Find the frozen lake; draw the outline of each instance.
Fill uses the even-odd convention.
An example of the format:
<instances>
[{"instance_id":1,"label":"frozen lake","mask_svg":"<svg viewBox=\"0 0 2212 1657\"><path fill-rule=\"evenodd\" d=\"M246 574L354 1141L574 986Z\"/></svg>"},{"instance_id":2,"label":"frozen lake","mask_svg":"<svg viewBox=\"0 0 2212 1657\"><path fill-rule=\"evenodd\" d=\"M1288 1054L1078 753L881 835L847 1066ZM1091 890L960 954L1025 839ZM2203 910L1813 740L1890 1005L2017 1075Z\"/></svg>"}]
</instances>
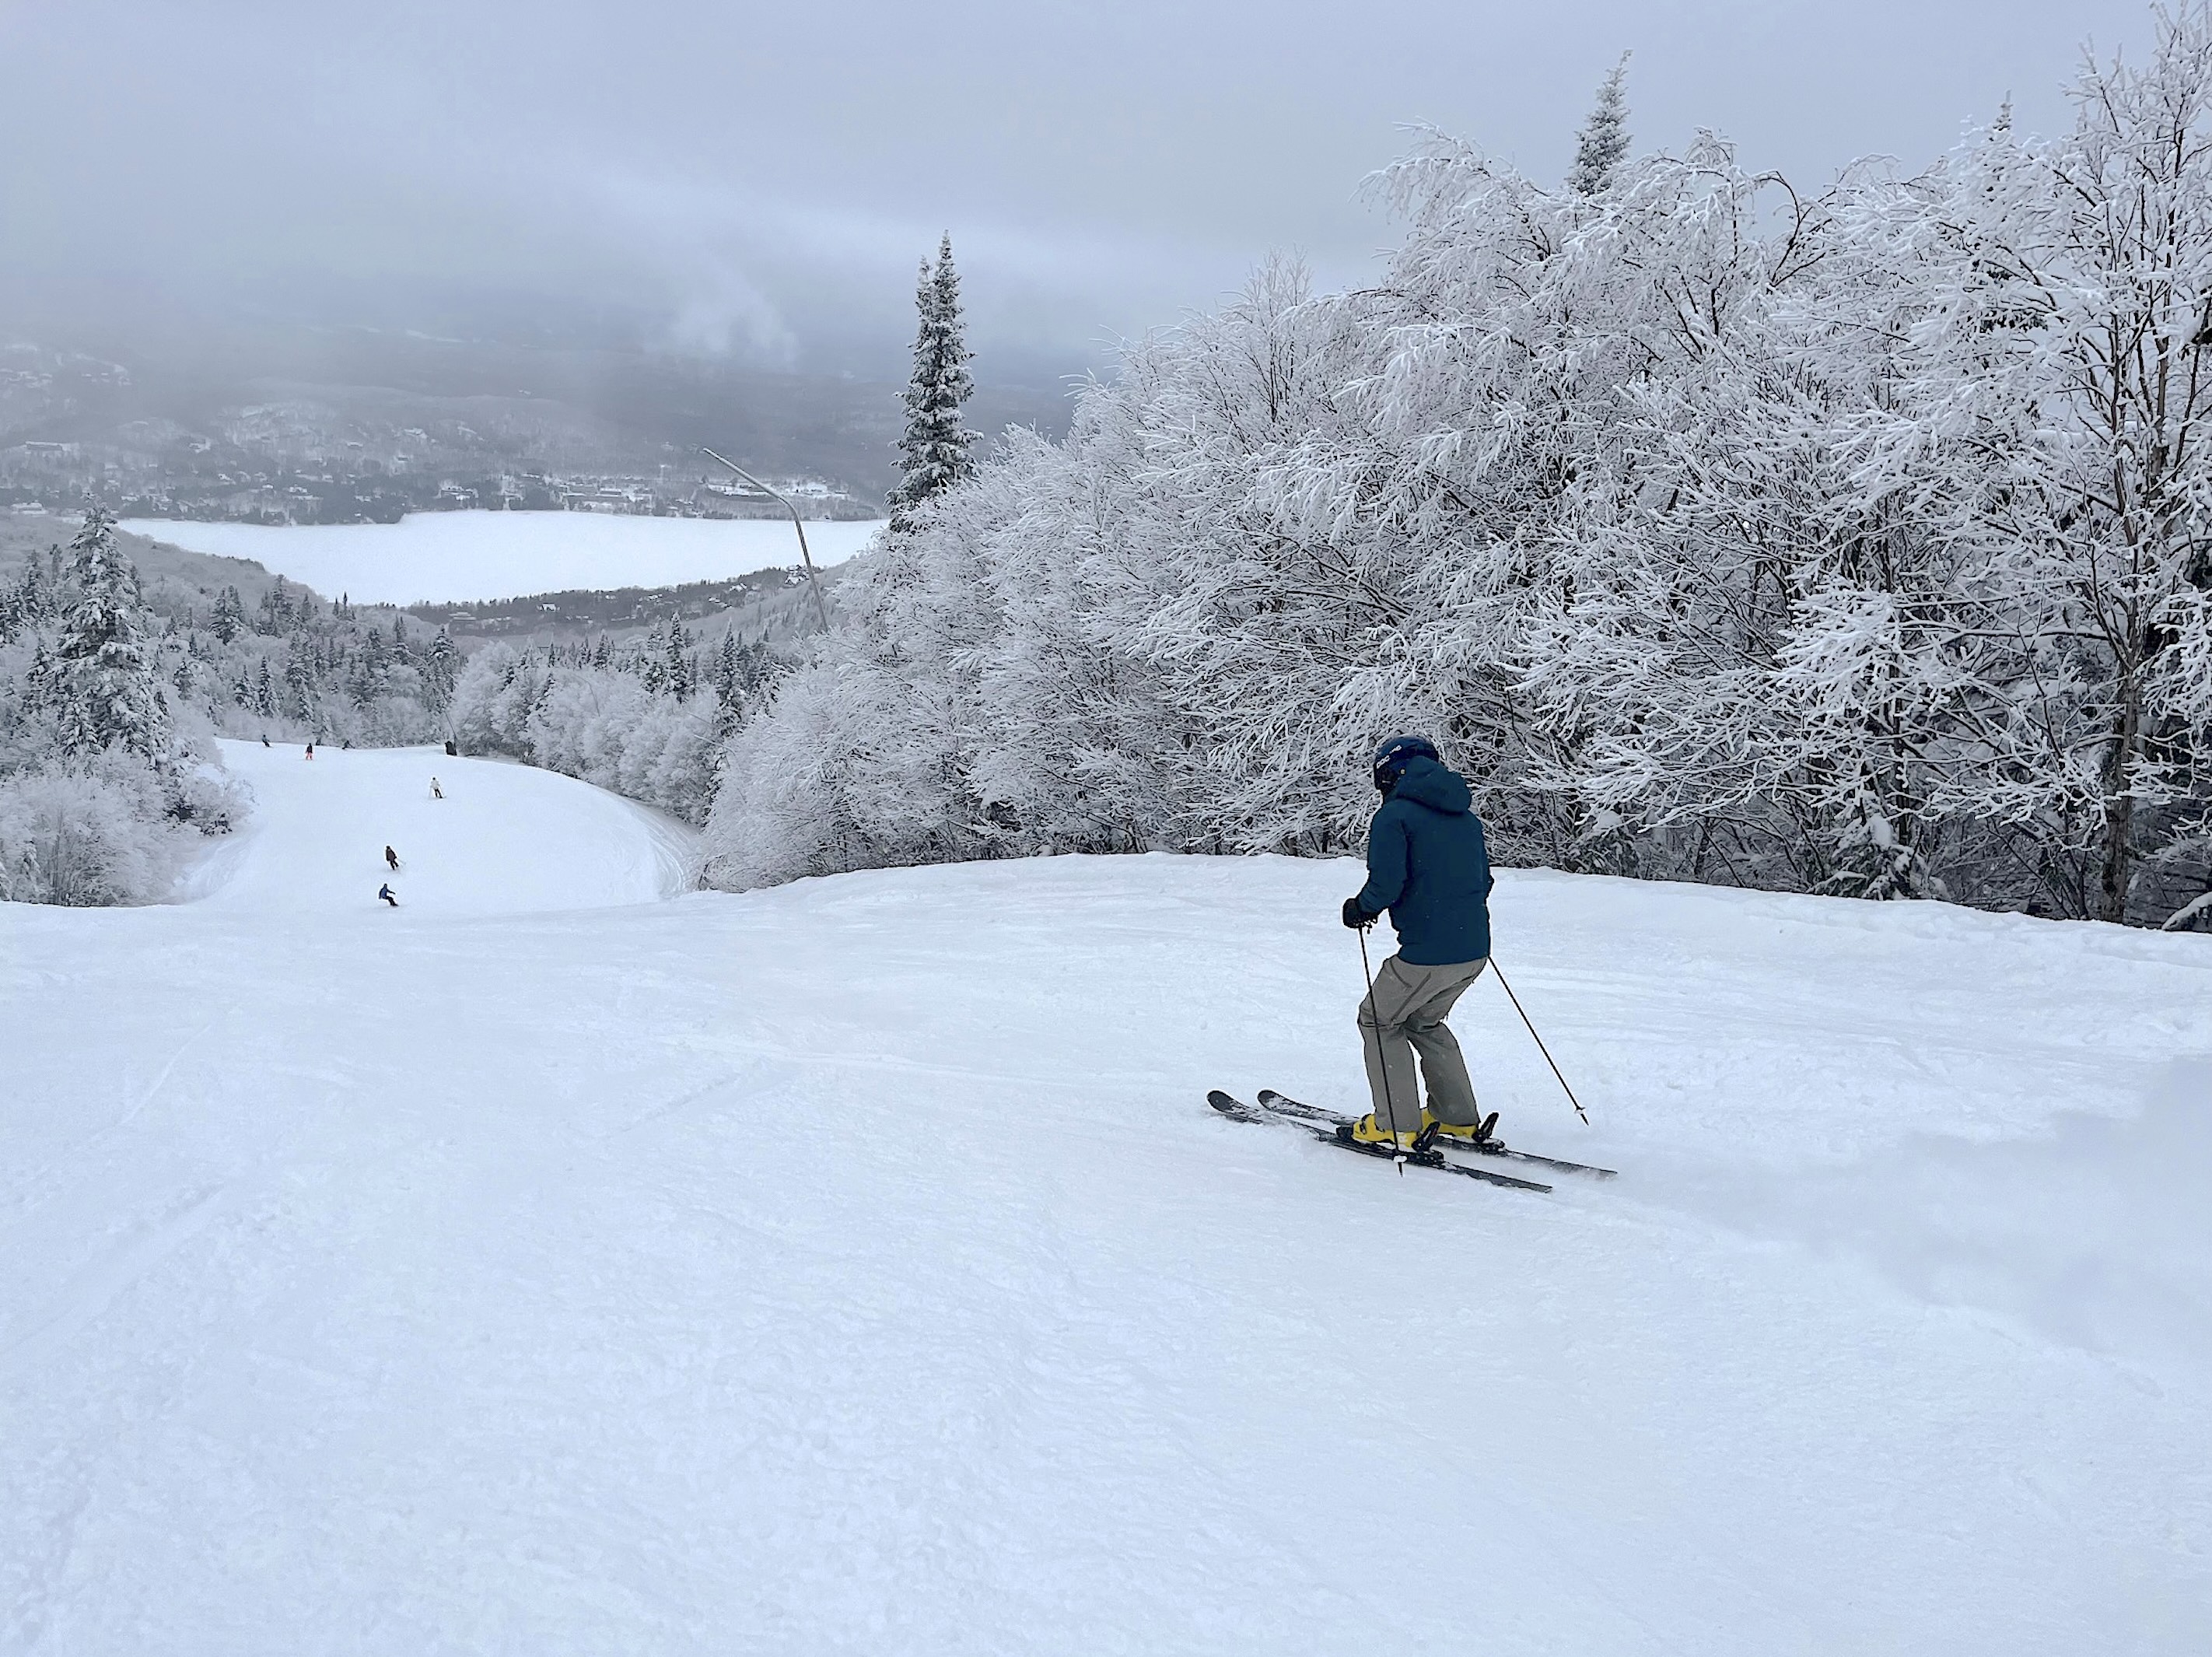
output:
<instances>
[{"instance_id":1,"label":"frozen lake","mask_svg":"<svg viewBox=\"0 0 2212 1657\"><path fill-rule=\"evenodd\" d=\"M586 513L466 511L410 515L398 524L277 527L153 520L126 520L122 527L195 552L252 559L331 599L343 594L357 601L399 604L488 600L566 589L665 585L724 577L799 562L797 540L788 520L717 520L612 515ZM879 521L808 521L805 538L817 565L836 564L860 551L882 526Z\"/></svg>"}]
</instances>

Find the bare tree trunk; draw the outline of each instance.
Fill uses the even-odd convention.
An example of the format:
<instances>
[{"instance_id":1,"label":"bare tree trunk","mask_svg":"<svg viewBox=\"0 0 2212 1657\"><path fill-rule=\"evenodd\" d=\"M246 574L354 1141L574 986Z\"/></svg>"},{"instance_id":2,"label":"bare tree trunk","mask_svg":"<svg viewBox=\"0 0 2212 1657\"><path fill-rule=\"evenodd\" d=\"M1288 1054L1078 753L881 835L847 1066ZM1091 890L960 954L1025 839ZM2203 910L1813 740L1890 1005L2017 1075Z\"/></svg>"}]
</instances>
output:
<instances>
[{"instance_id":1,"label":"bare tree trunk","mask_svg":"<svg viewBox=\"0 0 2212 1657\"><path fill-rule=\"evenodd\" d=\"M2140 745L2142 698L2136 679L2131 674L2123 682L2121 715L2105 778L2102 868L2095 918L2124 924L2135 860L2133 832L2136 801L2129 790L2133 764Z\"/></svg>"}]
</instances>

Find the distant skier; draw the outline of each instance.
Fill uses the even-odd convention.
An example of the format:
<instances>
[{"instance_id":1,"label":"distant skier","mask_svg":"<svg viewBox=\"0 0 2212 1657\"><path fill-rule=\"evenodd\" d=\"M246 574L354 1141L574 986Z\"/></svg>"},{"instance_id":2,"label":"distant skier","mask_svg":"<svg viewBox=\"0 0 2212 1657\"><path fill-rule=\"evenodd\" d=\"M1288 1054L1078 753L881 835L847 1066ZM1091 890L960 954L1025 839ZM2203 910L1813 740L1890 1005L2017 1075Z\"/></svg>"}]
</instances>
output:
<instances>
[{"instance_id":1,"label":"distant skier","mask_svg":"<svg viewBox=\"0 0 2212 1657\"><path fill-rule=\"evenodd\" d=\"M445 798L438 778L434 775L430 781L430 787L431 795L434 799L441 800Z\"/></svg>"},{"instance_id":2,"label":"distant skier","mask_svg":"<svg viewBox=\"0 0 2212 1657\"><path fill-rule=\"evenodd\" d=\"M307 760L312 761L314 757L314 744L312 740L306 745L305 756Z\"/></svg>"},{"instance_id":3,"label":"distant skier","mask_svg":"<svg viewBox=\"0 0 2212 1657\"><path fill-rule=\"evenodd\" d=\"M1400 950L1382 963L1358 1014L1374 1109L1352 1130L1355 1140L1408 1148L1427 1123L1437 1122L1440 1136L1474 1142L1489 1137L1497 1117L1481 1117L1461 1051L1444 1020L1459 996L1485 971L1491 948L1487 898L1493 884L1481 821L1471 812L1472 795L1465 778L1443 766L1437 747L1423 736L1401 736L1386 742L1375 756L1372 777L1385 798L1370 825L1367 884L1342 906L1344 925L1364 929L1389 911ZM1418 1052L1429 1104L1423 1109L1413 1072Z\"/></svg>"},{"instance_id":4,"label":"distant skier","mask_svg":"<svg viewBox=\"0 0 2212 1657\"><path fill-rule=\"evenodd\" d=\"M396 898L388 882L380 886L378 897L396 909L398 905Z\"/></svg>"},{"instance_id":5,"label":"distant skier","mask_svg":"<svg viewBox=\"0 0 2212 1657\"><path fill-rule=\"evenodd\" d=\"M264 748L270 748L272 745L268 736L265 733L261 735L260 740Z\"/></svg>"},{"instance_id":6,"label":"distant skier","mask_svg":"<svg viewBox=\"0 0 2212 1657\"><path fill-rule=\"evenodd\" d=\"M384 857L391 872L398 872L400 868L400 861L392 847L387 844L384 850Z\"/></svg>"}]
</instances>

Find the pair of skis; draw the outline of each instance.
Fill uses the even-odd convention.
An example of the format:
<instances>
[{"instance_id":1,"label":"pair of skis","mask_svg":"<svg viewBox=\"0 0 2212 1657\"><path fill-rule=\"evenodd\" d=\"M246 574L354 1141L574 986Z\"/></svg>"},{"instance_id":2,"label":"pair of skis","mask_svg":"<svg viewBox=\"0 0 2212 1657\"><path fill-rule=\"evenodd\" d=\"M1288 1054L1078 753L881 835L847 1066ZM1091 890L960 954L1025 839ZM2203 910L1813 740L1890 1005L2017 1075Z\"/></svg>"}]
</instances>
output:
<instances>
[{"instance_id":1,"label":"pair of skis","mask_svg":"<svg viewBox=\"0 0 2212 1657\"><path fill-rule=\"evenodd\" d=\"M1352 1139L1352 1118L1302 1103L1272 1090L1261 1089L1254 1106L1216 1088L1207 1093L1207 1103L1230 1119L1250 1123L1273 1123L1305 1129L1321 1142L1367 1155L1451 1173L1512 1189L1548 1193L1550 1185L1454 1161L1443 1154L1448 1148L1604 1179L1615 1177L1615 1171L1509 1148L1493 1139L1474 1142L1434 1135L1409 1152Z\"/></svg>"}]
</instances>

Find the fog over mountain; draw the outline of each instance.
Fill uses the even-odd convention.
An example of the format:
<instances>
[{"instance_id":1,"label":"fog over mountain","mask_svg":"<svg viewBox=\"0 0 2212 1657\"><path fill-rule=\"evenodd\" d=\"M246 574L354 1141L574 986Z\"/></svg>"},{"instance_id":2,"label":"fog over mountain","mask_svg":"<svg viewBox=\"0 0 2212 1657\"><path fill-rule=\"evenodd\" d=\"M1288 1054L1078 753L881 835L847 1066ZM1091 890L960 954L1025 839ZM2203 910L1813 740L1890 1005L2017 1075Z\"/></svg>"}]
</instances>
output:
<instances>
[{"instance_id":1,"label":"fog over mountain","mask_svg":"<svg viewBox=\"0 0 2212 1657\"><path fill-rule=\"evenodd\" d=\"M1542 180L1562 176L1598 83L1625 50L1636 147L1679 149L1707 126L1737 140L1747 159L1816 184L1853 157L1882 152L1916 169L2009 99L2023 127L2050 131L2069 120L2061 88L2087 36L2105 50L2150 36L2142 0L1595 0L1540 8L1500 0L1375 0L1353 18L1322 0L1059 0L706 4L705 0L407 0L346 9L227 0L181 8L130 0L0 0L0 498L73 499L94 484L122 511L388 516L428 498L362 492L316 457L345 449L397 455L416 429L468 449L435 462L476 502L514 468L662 479L711 442L780 475L822 480L865 510L889 488L917 259L952 232L977 365L972 425L1064 427L1070 378L1107 364L1115 342L1217 302L1271 249L1299 251L1325 285L1366 280L1395 231L1361 186L1429 123L1472 139ZM295 441L237 446L273 407ZM76 445L58 464L27 460L23 443ZM256 503L222 495L251 471Z\"/></svg>"},{"instance_id":2,"label":"fog over mountain","mask_svg":"<svg viewBox=\"0 0 2212 1657\"><path fill-rule=\"evenodd\" d=\"M1638 146L1680 144L1701 125L1726 131L1758 161L1813 177L1869 150L1921 162L2010 94L2025 125L2050 129L2065 118L2058 88L2085 35L2107 47L2148 38L2140 0L1594 0L1540 8L1504 0L1376 0L1358 12L1318 0L1115 0L1111 4L963 0L927 7L864 0L772 5L680 0L398 0L364 9L221 0L185 8L117 0L0 4L0 266L15 323L136 341L301 322L653 347L775 368L897 375L915 260L950 227L967 277L975 347L1006 371L1047 375L1094 361L1100 341L1212 302L1270 247L1304 248L1326 277L1357 277L1387 233L1357 186L1403 147L1402 123L1436 122L1549 177L1563 172L1594 88L1620 51L1633 49L1629 94Z\"/></svg>"}]
</instances>

